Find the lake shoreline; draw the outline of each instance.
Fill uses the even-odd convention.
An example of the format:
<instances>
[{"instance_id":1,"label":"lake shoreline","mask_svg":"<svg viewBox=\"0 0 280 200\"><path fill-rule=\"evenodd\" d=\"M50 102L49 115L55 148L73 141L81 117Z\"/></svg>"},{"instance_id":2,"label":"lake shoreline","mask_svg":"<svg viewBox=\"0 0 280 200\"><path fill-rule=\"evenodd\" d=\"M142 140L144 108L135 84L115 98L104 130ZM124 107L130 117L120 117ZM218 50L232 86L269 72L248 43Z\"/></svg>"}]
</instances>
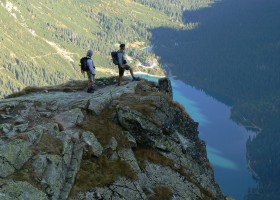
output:
<instances>
[{"instance_id":1,"label":"lake shoreline","mask_svg":"<svg viewBox=\"0 0 280 200\"><path fill-rule=\"evenodd\" d=\"M152 77L158 78L162 78L167 77L166 75L164 76L150 74L145 72L137 71L138 72L134 72L134 74L139 75L146 75Z\"/></svg>"}]
</instances>

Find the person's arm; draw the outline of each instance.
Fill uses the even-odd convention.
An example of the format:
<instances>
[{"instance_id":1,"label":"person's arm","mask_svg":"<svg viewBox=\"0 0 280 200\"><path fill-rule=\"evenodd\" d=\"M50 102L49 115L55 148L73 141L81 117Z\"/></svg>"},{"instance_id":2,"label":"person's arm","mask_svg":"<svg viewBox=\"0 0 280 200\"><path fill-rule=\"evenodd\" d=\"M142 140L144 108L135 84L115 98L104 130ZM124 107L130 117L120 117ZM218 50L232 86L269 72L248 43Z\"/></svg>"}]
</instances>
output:
<instances>
[{"instance_id":1,"label":"person's arm","mask_svg":"<svg viewBox=\"0 0 280 200\"><path fill-rule=\"evenodd\" d=\"M88 59L87 62L89 69L89 71L92 72L90 73L94 75L95 73L95 68L94 63L92 59Z\"/></svg>"},{"instance_id":2,"label":"person's arm","mask_svg":"<svg viewBox=\"0 0 280 200\"><path fill-rule=\"evenodd\" d=\"M122 59L123 57L123 62L121 63L126 64L127 60L126 57L126 53L124 51L123 55Z\"/></svg>"},{"instance_id":3,"label":"person's arm","mask_svg":"<svg viewBox=\"0 0 280 200\"><path fill-rule=\"evenodd\" d=\"M118 55L118 59L119 67L123 67L123 53L119 52L118 51L117 57Z\"/></svg>"}]
</instances>

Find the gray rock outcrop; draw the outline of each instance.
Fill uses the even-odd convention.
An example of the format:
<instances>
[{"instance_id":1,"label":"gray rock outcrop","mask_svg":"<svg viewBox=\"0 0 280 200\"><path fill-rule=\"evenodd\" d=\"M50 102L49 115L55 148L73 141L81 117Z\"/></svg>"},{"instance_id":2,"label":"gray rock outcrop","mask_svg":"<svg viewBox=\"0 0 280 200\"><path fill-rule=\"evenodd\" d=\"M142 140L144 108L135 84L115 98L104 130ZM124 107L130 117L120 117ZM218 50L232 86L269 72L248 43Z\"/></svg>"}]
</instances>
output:
<instances>
[{"instance_id":1,"label":"gray rock outcrop","mask_svg":"<svg viewBox=\"0 0 280 200\"><path fill-rule=\"evenodd\" d=\"M172 85L170 79L166 78L163 78L159 79L159 91L164 93L165 94L166 94L172 98L173 100L173 92Z\"/></svg>"},{"instance_id":2,"label":"gray rock outcrop","mask_svg":"<svg viewBox=\"0 0 280 200\"><path fill-rule=\"evenodd\" d=\"M103 148L96 138L93 133L89 132L84 132L82 136L83 141L88 145L89 145L92 151L93 155L98 157L102 155L103 149Z\"/></svg>"},{"instance_id":3,"label":"gray rock outcrop","mask_svg":"<svg viewBox=\"0 0 280 200\"><path fill-rule=\"evenodd\" d=\"M123 85L119 87L106 80L93 95L80 90L66 92L61 89L60 91L40 92L37 88L36 92L0 101L0 199L39 199L64 200L68 199L77 200L112 199L143 200L155 197L180 200L192 199L225 199L214 179L213 171L207 158L205 143L199 139L197 130L198 126L184 110L180 105L172 100L172 89L170 80L166 78L159 80L158 84L144 80L137 82L125 81Z\"/></svg>"}]
</instances>

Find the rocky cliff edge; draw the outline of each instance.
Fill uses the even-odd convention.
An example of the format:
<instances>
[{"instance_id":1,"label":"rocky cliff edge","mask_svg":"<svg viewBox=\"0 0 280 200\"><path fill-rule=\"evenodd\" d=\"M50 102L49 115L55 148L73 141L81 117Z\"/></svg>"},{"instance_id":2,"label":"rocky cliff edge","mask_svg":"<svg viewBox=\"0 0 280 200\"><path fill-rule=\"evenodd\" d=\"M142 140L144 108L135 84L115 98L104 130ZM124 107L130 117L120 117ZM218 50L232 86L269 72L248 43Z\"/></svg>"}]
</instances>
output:
<instances>
[{"instance_id":1,"label":"rocky cliff edge","mask_svg":"<svg viewBox=\"0 0 280 200\"><path fill-rule=\"evenodd\" d=\"M97 91L93 94L87 94L84 87L87 83L74 81L56 87L36 88L28 88L21 92L0 101L0 199L13 200L17 199L32 200L47 199L60 200L69 199L74 200L117 199L138 200L174 199L178 200L211 199L225 199L214 179L213 171L207 157L205 143L198 138L197 125L180 105L172 100L172 88L168 79L162 79L157 83L142 80L137 82L125 81L122 86L116 86L113 78L97 80Z\"/></svg>"}]
</instances>

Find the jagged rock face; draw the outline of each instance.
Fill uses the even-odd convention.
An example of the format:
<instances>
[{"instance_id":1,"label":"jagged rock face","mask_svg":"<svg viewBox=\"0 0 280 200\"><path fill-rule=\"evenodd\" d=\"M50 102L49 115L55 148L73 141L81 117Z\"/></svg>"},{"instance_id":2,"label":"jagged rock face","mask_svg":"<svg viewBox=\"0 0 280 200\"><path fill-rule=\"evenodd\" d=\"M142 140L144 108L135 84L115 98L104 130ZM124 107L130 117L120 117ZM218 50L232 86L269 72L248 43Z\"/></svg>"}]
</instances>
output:
<instances>
[{"instance_id":1,"label":"jagged rock face","mask_svg":"<svg viewBox=\"0 0 280 200\"><path fill-rule=\"evenodd\" d=\"M173 100L173 91L170 79L166 78L163 78L159 79L159 91L170 96Z\"/></svg>"},{"instance_id":2,"label":"jagged rock face","mask_svg":"<svg viewBox=\"0 0 280 200\"><path fill-rule=\"evenodd\" d=\"M101 87L93 94L88 94L80 90L68 92L38 92L15 98L5 99L0 102L0 179L0 199L71 199L75 200L86 199L126 199L130 200L147 199L224 199L219 187L215 182L212 169L207 159L205 144L198 138L197 125L185 112L183 108L172 100L172 88L168 79L163 79L157 84L145 81L135 82L127 82L122 86L118 87L109 83Z\"/></svg>"}]
</instances>

